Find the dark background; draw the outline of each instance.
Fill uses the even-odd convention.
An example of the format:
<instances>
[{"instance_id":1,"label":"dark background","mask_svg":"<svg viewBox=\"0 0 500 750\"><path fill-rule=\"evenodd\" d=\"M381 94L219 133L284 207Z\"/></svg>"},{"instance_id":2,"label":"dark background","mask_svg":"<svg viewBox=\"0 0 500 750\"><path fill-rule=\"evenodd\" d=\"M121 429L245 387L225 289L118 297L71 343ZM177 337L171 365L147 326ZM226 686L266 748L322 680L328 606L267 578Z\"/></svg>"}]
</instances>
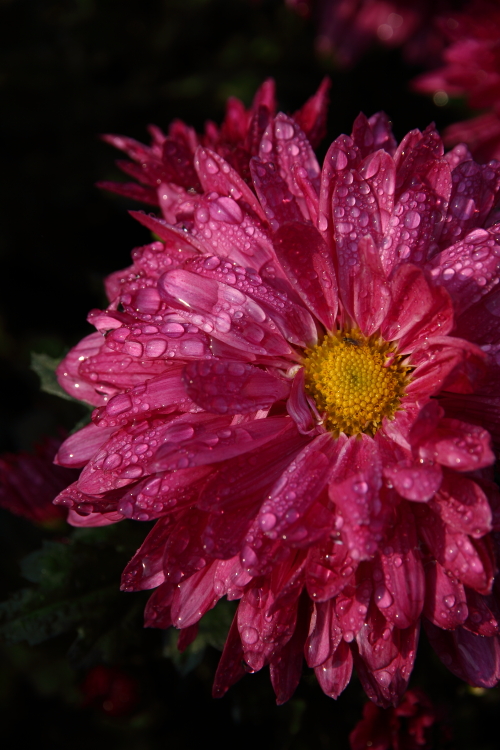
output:
<instances>
[{"instance_id":1,"label":"dark background","mask_svg":"<svg viewBox=\"0 0 500 750\"><path fill-rule=\"evenodd\" d=\"M45 434L56 435L61 427L69 430L82 415L77 406L40 392L37 376L28 369L30 350L58 357L91 330L85 320L89 308L103 306L102 279L110 272L128 265L131 248L148 241L148 232L126 215L132 201L99 192L93 185L98 180L121 179L113 160L119 156L97 138L101 132L123 133L145 141L148 122L164 127L177 117L201 130L206 119L222 120L226 98L234 94L248 104L260 82L271 75L276 81L280 108L293 113L315 90L326 73L332 80L328 143L341 132L348 132L360 109L369 115L382 108L391 116L398 140L411 128L423 128L434 119L440 128L464 116L460 101L440 108L410 91L409 81L421 71L404 64L400 51L374 47L352 70L338 70L333 60L314 53L314 25L290 12L279 0L0 0L1 195L0 200L0 383L1 387L0 452L30 449ZM137 609L122 648L104 658L100 652L80 660L66 658L75 634L59 636L37 646L3 644L0 694L3 704L2 745L10 750L35 740L38 748L118 748L125 750L189 749L213 742L219 747L302 748L348 748L347 736L360 716L365 697L355 679L337 703L324 696L309 673L287 706L276 708L267 673L247 677L219 702L209 697L218 654L210 645L202 658L172 662L170 640L160 632L140 630L140 614L144 601L139 595L121 595ZM488 750L499 747L491 733L499 707L498 691L474 691L454 679L422 643L414 683L424 686L441 707L435 746ZM64 541L66 530L44 531L2 512L1 551L3 570L0 586L3 599L24 584L18 562L45 539ZM101 660L122 674L122 688L133 696L122 716L109 715L101 700L88 698L88 673ZM127 544L116 545L117 571L127 559ZM96 552L95 569L104 563ZM452 725L456 739L449 744Z\"/></svg>"}]
</instances>

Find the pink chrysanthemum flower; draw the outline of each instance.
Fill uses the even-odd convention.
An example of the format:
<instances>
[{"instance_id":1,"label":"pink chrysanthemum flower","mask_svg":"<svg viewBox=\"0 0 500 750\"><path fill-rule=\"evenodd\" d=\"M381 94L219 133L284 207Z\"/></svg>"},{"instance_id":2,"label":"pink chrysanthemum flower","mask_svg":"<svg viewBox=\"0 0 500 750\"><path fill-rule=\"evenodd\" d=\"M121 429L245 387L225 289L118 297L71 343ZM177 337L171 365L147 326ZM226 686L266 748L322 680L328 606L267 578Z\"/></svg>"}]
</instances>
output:
<instances>
[{"instance_id":1,"label":"pink chrysanthemum flower","mask_svg":"<svg viewBox=\"0 0 500 750\"><path fill-rule=\"evenodd\" d=\"M451 4L450 0L287 0L287 4L300 14L306 16L312 14L315 18L317 29L316 45L321 52L333 54L336 60L343 65L351 65L376 41L388 47L404 47L405 56L411 61L427 65L437 62L445 39L434 21L438 14L448 10Z\"/></svg>"},{"instance_id":2,"label":"pink chrysanthemum flower","mask_svg":"<svg viewBox=\"0 0 500 750\"><path fill-rule=\"evenodd\" d=\"M181 628L180 648L195 637L198 620L223 597L240 601L215 678L214 695L221 695L246 672L268 665L278 702L287 701L299 681L304 655L326 694L337 698L350 680L353 663L369 697L383 707L399 701L412 671L422 618L440 658L457 674L475 685L492 686L499 677L499 611L495 551L490 532L499 526L498 492L492 482L493 448L500 441L498 389L500 225L490 225L500 186L500 163L478 166L463 147L446 154L436 130L411 131L397 147L386 116L357 117L352 136L341 135L329 148L322 170L298 122L280 113L267 126L250 166L253 190L217 152L198 146L193 162L201 189L176 223L138 214L160 239L133 252L133 265L107 279L110 308L89 314L97 330L75 347L58 367L61 386L97 407L91 424L70 437L57 454L60 465L84 467L78 481L59 496L74 524L97 525L127 518L158 521L123 573L124 590L155 589L146 609L147 626Z\"/></svg>"},{"instance_id":3,"label":"pink chrysanthemum flower","mask_svg":"<svg viewBox=\"0 0 500 750\"><path fill-rule=\"evenodd\" d=\"M444 66L420 77L415 81L415 89L436 95L465 96L470 107L484 112L474 118L453 124L445 132L445 143L452 145L463 142L467 144L476 158L483 161L500 156L500 8L497 2L486 0L476 0L467 7L464 13L443 17L441 25L452 44L444 52Z\"/></svg>"}]
</instances>

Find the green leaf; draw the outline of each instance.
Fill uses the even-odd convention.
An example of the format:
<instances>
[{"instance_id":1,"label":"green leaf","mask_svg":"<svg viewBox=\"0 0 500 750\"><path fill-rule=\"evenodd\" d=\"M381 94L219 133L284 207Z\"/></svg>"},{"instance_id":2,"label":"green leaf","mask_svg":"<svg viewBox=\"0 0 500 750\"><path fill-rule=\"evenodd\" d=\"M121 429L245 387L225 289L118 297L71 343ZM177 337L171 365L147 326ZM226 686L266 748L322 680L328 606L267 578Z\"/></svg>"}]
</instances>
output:
<instances>
[{"instance_id":1,"label":"green leaf","mask_svg":"<svg viewBox=\"0 0 500 750\"><path fill-rule=\"evenodd\" d=\"M65 392L58 382L55 371L61 360L42 353L31 352L31 369L39 376L41 383L41 390L48 393L70 401L77 401L71 396Z\"/></svg>"}]
</instances>

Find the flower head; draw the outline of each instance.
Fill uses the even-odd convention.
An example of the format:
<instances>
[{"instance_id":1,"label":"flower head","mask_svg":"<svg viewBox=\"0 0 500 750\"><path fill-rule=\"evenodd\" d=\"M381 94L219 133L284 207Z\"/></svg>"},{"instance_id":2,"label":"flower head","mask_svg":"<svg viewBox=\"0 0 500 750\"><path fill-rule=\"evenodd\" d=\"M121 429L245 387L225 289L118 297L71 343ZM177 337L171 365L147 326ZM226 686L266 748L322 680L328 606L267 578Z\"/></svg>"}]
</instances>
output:
<instances>
[{"instance_id":1,"label":"flower head","mask_svg":"<svg viewBox=\"0 0 500 750\"><path fill-rule=\"evenodd\" d=\"M398 701L406 688L415 660L420 623L424 617L436 650L452 670L474 685L494 685L498 678L498 604L493 584L497 561L489 532L498 526L498 495L490 473L499 439L497 382L500 225L489 225L500 186L500 163L478 166L462 147L446 155L435 130L412 131L397 146L385 115L358 116L351 136L342 135L330 146L322 170L298 121L280 113L269 120L250 165L251 186L216 152L199 145L192 161L201 189L192 197L190 210L179 207L175 224L138 214L160 239L133 252L133 266L108 278L109 308L89 314L97 330L74 348L58 368L61 385L97 407L91 424L70 437L58 453L59 464L84 467L78 481L58 496L74 523L94 525L127 518L158 521L123 573L124 590L156 588L145 611L147 626L181 628L181 647L195 637L198 620L223 597L240 601L216 675L214 693L218 696L245 673L269 665L278 702L286 701L298 684L304 655L326 694L337 697L349 681L354 663L368 696L384 707Z\"/></svg>"},{"instance_id":2,"label":"flower head","mask_svg":"<svg viewBox=\"0 0 500 750\"><path fill-rule=\"evenodd\" d=\"M337 62L343 65L351 65L376 41L388 47L403 46L406 57L412 62L428 65L434 60L438 60L443 44L444 38L438 27L433 23L435 18L449 8L450 4L449 0L438 0L434 2L427 0L287 0L287 4L303 16L314 15L317 26L316 44L320 51L333 54Z\"/></svg>"},{"instance_id":3,"label":"flower head","mask_svg":"<svg viewBox=\"0 0 500 750\"><path fill-rule=\"evenodd\" d=\"M441 20L441 27L451 43L444 52L444 66L421 76L415 82L415 89L438 96L465 96L470 107L483 112L472 119L453 124L445 132L445 142L449 145L465 142L471 149L475 157L482 161L500 157L500 52L499 48L500 28L500 9L497 3L490 0L476 0L467 6L463 13L444 16Z\"/></svg>"},{"instance_id":4,"label":"flower head","mask_svg":"<svg viewBox=\"0 0 500 750\"><path fill-rule=\"evenodd\" d=\"M35 523L50 524L66 516L66 511L52 504L52 500L68 483L76 479L77 473L73 470L54 465L53 460L62 441L47 437L36 449L35 453L21 452L17 454L4 454L0 456L0 507Z\"/></svg>"}]
</instances>

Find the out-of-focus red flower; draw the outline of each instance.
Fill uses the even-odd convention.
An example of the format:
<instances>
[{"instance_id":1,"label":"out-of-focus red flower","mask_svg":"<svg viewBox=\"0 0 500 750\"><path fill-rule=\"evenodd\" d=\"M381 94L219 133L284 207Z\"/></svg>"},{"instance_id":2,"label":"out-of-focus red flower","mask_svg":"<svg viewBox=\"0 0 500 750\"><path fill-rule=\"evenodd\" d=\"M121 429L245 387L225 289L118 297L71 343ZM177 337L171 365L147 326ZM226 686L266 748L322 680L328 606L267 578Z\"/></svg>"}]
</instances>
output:
<instances>
[{"instance_id":1,"label":"out-of-focus red flower","mask_svg":"<svg viewBox=\"0 0 500 750\"><path fill-rule=\"evenodd\" d=\"M497 2L490 0L477 0L469 5L463 13L445 16L441 20L441 27L452 42L444 53L445 66L422 76L415 81L415 89L424 92L429 92L437 96L443 93L448 96L465 96L471 109L487 110L475 118L454 124L445 131L445 141L449 146L462 142L467 144L476 158L482 161L500 157L500 8Z\"/></svg>"},{"instance_id":2,"label":"out-of-focus red flower","mask_svg":"<svg viewBox=\"0 0 500 750\"><path fill-rule=\"evenodd\" d=\"M454 4L449 0L287 0L287 4L296 9L301 16L313 15L317 30L316 44L319 50L333 55L341 65L352 65L376 40L388 47L404 46L405 56L412 62L417 62L427 66L438 63L444 40L443 34L434 22L437 16L450 8Z\"/></svg>"},{"instance_id":3,"label":"out-of-focus red flower","mask_svg":"<svg viewBox=\"0 0 500 750\"><path fill-rule=\"evenodd\" d=\"M278 702L287 701L299 681L304 655L326 694L337 698L349 681L354 664L368 697L383 706L398 704L413 668L422 619L439 656L451 670L475 686L493 686L498 680L500 616L495 549L489 532L500 527L498 492L491 477L500 442L498 379L500 374L500 225L491 223L500 188L500 163L479 166L462 146L445 155L441 138L433 128L411 131L398 146L384 114L356 118L351 136L340 135L329 148L322 169L298 121L281 113L269 119L250 165L251 185L218 152L198 145L192 160L200 187L185 205L178 205L175 224L137 212L136 217L160 239L134 251L132 266L107 278L108 308L89 315L98 331L82 340L62 362L57 372L62 387L97 407L91 424L68 438L57 455L60 465L84 467L78 481L58 496L75 524L92 526L127 519L158 521L124 572L122 586L127 591L156 588L145 611L147 626L180 628L183 648L195 636L198 620L224 596L240 602L217 672L214 691L218 696L245 673L268 665Z\"/></svg>"},{"instance_id":4,"label":"out-of-focus red flower","mask_svg":"<svg viewBox=\"0 0 500 750\"><path fill-rule=\"evenodd\" d=\"M372 703L367 703L363 710L363 718L351 733L349 739L352 750L425 750L432 747L431 742L430 730L436 721L436 714L429 699L420 690L407 690L399 706L386 709L382 709Z\"/></svg>"},{"instance_id":5,"label":"out-of-focus red flower","mask_svg":"<svg viewBox=\"0 0 500 750\"><path fill-rule=\"evenodd\" d=\"M0 507L36 523L50 523L60 518L65 518L67 514L65 510L51 503L69 481L75 481L78 475L77 471L59 466L52 463L61 444L61 440L46 438L36 449L36 453L21 452L17 454L5 454L0 457Z\"/></svg>"},{"instance_id":6,"label":"out-of-focus red flower","mask_svg":"<svg viewBox=\"0 0 500 750\"><path fill-rule=\"evenodd\" d=\"M84 706L92 706L100 709L105 713L111 716L123 716L131 713L136 709L139 702L139 682L129 674L121 669L99 665L88 671L81 688Z\"/></svg>"}]
</instances>

